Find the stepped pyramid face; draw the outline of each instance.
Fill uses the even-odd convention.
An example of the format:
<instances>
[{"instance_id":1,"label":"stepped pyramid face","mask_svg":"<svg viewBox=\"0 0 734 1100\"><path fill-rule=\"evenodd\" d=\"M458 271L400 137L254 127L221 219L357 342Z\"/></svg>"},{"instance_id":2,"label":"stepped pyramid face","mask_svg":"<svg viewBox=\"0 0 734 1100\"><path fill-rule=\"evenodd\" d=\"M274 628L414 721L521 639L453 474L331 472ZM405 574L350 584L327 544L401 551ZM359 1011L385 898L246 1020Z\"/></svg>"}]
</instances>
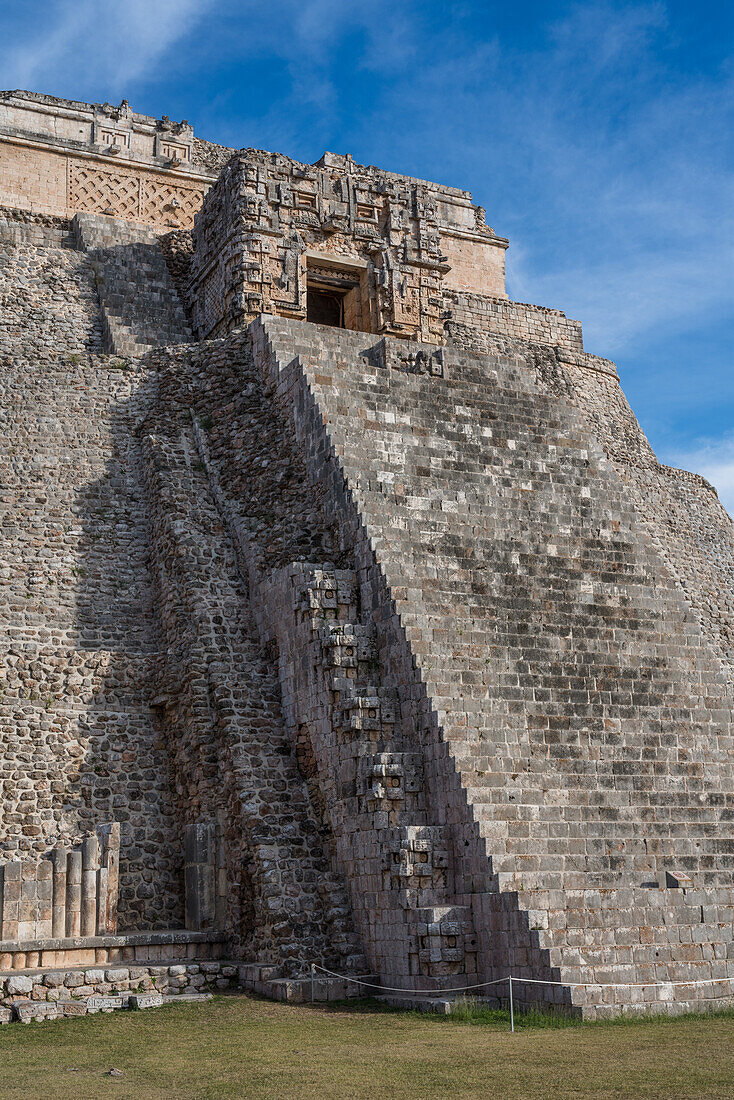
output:
<instances>
[{"instance_id":1,"label":"stepped pyramid face","mask_svg":"<svg viewBox=\"0 0 734 1100\"><path fill-rule=\"evenodd\" d=\"M16 91L0 95L0 349L4 414L1 630L5 683L0 702L0 969L72 961L70 933L87 943L116 931L129 957L173 961L171 943L244 961L242 981L290 997L310 962L410 993L440 992L517 976L521 999L563 1005L588 1015L709 1005L734 995L734 534L731 520L704 478L659 464L624 397L615 365L584 350L580 324L559 311L510 301L504 289L505 241L466 192L356 164L349 156L326 154L313 166L259 150L226 150L195 137L190 125Z\"/></svg>"}]
</instances>

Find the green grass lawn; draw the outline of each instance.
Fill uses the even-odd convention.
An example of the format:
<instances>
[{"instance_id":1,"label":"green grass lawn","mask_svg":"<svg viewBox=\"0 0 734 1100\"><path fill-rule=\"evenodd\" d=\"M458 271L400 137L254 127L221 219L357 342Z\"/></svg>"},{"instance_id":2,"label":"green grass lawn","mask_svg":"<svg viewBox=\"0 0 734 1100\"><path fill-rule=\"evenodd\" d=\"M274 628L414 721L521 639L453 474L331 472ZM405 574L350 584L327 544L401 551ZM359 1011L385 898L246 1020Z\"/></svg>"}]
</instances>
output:
<instances>
[{"instance_id":1,"label":"green grass lawn","mask_svg":"<svg viewBox=\"0 0 734 1100\"><path fill-rule=\"evenodd\" d=\"M731 1099L734 1094L734 1011L708 1016L555 1026L542 1019L520 1019L518 1032L509 1034L506 1014L485 1012L465 1020L384 1010L368 1004L348 1007L279 1005L243 996L192 1004L27 1025L15 1024L0 1028L0 1097L4 1100L50 1097L56 1100L119 1097L146 1100L202 1100L260 1097L282 1100L332 1097L365 1100L401 1097L422 1100L480 1097L496 1100L503 1098L596 1097ZM123 1077L109 1077L111 1066L122 1071Z\"/></svg>"}]
</instances>

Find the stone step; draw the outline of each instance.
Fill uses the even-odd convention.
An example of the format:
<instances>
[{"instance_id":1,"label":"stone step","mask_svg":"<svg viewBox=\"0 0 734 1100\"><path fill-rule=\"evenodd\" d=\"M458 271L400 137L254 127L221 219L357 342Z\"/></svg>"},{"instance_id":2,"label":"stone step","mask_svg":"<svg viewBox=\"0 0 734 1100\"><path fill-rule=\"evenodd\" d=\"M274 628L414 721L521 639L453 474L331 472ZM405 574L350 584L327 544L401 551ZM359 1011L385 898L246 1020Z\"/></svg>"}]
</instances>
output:
<instances>
[{"instance_id":1,"label":"stone step","mask_svg":"<svg viewBox=\"0 0 734 1100\"><path fill-rule=\"evenodd\" d=\"M352 981L342 977L333 977L318 971L312 979L309 974L291 978L278 976L276 968L254 964L248 964L239 967L239 981L242 988L251 990L273 1000L294 1003L340 1001L374 995L380 988L379 976L363 971L350 972L349 977Z\"/></svg>"},{"instance_id":2,"label":"stone step","mask_svg":"<svg viewBox=\"0 0 734 1100\"><path fill-rule=\"evenodd\" d=\"M118 219L95 215L77 214L74 219L75 234L81 248L89 253L97 275L97 285L103 316L103 326L109 351L135 356L143 355L152 347L183 343L191 341L191 331L156 237L143 227L121 225Z\"/></svg>"}]
</instances>

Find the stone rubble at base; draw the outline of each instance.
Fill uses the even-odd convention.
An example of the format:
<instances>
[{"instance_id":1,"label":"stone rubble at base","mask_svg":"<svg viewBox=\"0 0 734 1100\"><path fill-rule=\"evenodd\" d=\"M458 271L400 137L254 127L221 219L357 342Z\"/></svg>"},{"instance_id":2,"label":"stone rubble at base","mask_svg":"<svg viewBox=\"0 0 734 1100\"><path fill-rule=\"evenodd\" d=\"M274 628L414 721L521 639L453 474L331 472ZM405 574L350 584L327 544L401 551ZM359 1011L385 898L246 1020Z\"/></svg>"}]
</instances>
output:
<instances>
[{"instance_id":1,"label":"stone rubble at base","mask_svg":"<svg viewBox=\"0 0 734 1100\"><path fill-rule=\"evenodd\" d=\"M217 994L237 992L242 988L238 964L223 962L195 964L154 965L132 967L98 968L74 971L47 971L0 977L0 1023L6 1023L14 1019L24 1022L111 1012L122 1009L142 1009L170 1003L202 1000Z\"/></svg>"},{"instance_id":2,"label":"stone rubble at base","mask_svg":"<svg viewBox=\"0 0 734 1100\"><path fill-rule=\"evenodd\" d=\"M147 119L131 111L8 92L0 97L0 384L4 545L0 571L0 635L5 680L0 698L0 1022L95 1013L244 988L287 1001L361 996L361 986L319 972L312 980L309 963L397 990L402 1004L432 990L445 1008L451 990L513 975L558 983L517 988L517 1004L544 1002L590 1017L626 1011L680 1011L731 1002L734 982L734 736L734 540L731 521L704 478L660 465L627 404L614 364L584 351L580 325L559 311L508 301L503 283L505 246L465 192L381 171L329 153L313 166L259 150L207 151L186 125ZM19 192L18 153L45 179L65 157L66 176L44 207L33 184ZM338 305L342 328L308 322L318 296ZM55 137L33 130L29 117L66 119ZM171 171L166 218L150 198ZM112 864L95 838L113 828Z\"/></svg>"}]
</instances>

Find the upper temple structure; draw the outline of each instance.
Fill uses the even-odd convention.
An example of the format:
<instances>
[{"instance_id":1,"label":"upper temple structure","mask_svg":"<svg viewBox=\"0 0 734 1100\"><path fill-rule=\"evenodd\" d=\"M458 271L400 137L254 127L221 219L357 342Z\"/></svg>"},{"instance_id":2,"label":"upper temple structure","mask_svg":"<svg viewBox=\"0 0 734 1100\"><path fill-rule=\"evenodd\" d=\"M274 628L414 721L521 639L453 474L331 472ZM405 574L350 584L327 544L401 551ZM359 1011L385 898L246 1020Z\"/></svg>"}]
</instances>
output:
<instances>
[{"instance_id":1,"label":"upper temple structure","mask_svg":"<svg viewBox=\"0 0 734 1100\"><path fill-rule=\"evenodd\" d=\"M580 325L557 310L509 301L504 287L507 240L495 233L468 192L361 165L329 152L313 165L255 149L230 150L197 138L189 123L15 90L0 94L0 522L0 1021L99 1011L179 993L247 987L281 999L339 998L382 989L402 1003L468 988L502 1001L512 973L518 1002L551 1004L588 1017L621 1012L700 1008L734 999L734 529L704 478L659 464L624 397L615 365L584 350Z\"/></svg>"}]
</instances>

